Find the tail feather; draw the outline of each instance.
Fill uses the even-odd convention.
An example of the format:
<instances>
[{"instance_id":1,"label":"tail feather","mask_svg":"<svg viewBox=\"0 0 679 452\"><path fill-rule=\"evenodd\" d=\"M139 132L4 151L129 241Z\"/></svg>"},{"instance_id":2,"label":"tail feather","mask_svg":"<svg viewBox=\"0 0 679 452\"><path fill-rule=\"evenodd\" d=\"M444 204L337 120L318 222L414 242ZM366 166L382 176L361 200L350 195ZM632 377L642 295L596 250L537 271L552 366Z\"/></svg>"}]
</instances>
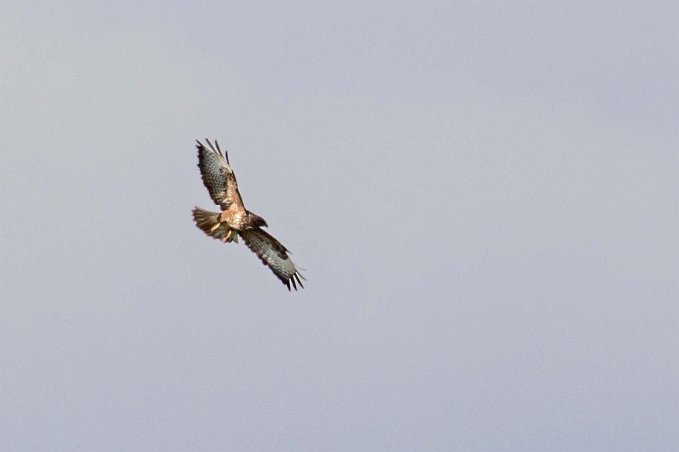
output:
<instances>
[{"instance_id":1,"label":"tail feather","mask_svg":"<svg viewBox=\"0 0 679 452\"><path fill-rule=\"evenodd\" d=\"M220 223L219 218L219 213L212 212L196 207L192 211L196 226L209 236L225 242L237 241L237 232L224 223Z\"/></svg>"}]
</instances>

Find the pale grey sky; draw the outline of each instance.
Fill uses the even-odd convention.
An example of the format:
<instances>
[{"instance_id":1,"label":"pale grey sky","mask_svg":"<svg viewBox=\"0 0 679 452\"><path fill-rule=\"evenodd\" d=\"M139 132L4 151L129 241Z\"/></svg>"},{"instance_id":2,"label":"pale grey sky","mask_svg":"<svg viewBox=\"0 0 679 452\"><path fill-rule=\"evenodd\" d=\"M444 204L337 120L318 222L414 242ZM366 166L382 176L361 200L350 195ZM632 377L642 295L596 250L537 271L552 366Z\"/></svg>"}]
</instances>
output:
<instances>
[{"instance_id":1,"label":"pale grey sky","mask_svg":"<svg viewBox=\"0 0 679 452\"><path fill-rule=\"evenodd\" d=\"M185 2L3 2L0 6L0 113L2 230L0 344L0 450L297 450L662 451L679 449L679 35L677 2ZM229 150L247 207L263 216L308 276L305 290L292 294L242 245L219 245L191 224L192 206L213 207L196 169L195 138L215 138Z\"/></svg>"}]
</instances>

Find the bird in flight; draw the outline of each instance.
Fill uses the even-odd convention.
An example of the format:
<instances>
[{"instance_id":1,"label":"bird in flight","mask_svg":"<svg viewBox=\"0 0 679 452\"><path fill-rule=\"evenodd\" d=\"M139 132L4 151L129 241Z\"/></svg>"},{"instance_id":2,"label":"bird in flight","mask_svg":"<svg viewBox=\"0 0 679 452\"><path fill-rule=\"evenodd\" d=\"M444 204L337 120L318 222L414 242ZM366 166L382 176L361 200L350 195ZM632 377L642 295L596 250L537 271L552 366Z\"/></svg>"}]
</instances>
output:
<instances>
[{"instance_id":1,"label":"bird in flight","mask_svg":"<svg viewBox=\"0 0 679 452\"><path fill-rule=\"evenodd\" d=\"M221 210L219 213L208 211L197 207L193 208L193 218L197 226L209 236L227 243L238 242L238 237L241 236L247 247L257 255L264 265L268 266L290 291L292 286L297 291L297 285L303 288L301 279L305 279L288 255L288 250L276 239L261 228L268 227L267 222L261 217L247 210L240 195L235 175L229 163L228 150L224 155L215 139L214 145L206 138L207 147L197 140L198 164L203 182L215 204L219 205Z\"/></svg>"}]
</instances>

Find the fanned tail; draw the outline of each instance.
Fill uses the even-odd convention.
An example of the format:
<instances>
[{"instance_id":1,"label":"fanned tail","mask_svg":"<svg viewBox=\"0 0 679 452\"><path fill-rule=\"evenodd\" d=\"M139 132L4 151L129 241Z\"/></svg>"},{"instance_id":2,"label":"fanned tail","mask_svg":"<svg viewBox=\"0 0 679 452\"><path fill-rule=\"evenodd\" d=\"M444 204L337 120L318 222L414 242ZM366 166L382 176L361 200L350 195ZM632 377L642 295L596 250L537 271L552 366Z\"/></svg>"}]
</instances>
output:
<instances>
[{"instance_id":1,"label":"fanned tail","mask_svg":"<svg viewBox=\"0 0 679 452\"><path fill-rule=\"evenodd\" d=\"M220 223L219 218L219 213L208 211L195 206L192 212L196 226L209 236L227 243L233 241L237 241L237 231L233 230L225 223Z\"/></svg>"}]
</instances>

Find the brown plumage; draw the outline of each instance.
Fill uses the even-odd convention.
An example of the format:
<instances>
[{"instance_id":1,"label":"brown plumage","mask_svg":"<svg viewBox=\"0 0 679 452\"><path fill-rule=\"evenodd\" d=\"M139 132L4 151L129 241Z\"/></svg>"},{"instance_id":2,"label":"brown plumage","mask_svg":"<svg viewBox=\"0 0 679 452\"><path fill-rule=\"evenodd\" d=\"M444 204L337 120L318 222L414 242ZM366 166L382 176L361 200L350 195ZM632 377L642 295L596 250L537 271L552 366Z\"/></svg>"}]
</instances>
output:
<instances>
[{"instance_id":1,"label":"brown plumage","mask_svg":"<svg viewBox=\"0 0 679 452\"><path fill-rule=\"evenodd\" d=\"M228 159L228 152L223 154L216 140L214 145L206 139L207 147L197 140L199 167L202 179L213 201L222 208L220 213L212 212L196 207L193 211L193 217L197 226L209 236L227 243L233 241L238 243L238 236L242 237L247 247L255 253L264 264L268 266L290 291L291 286L297 290L297 285L303 288L302 281L303 277L288 255L288 251L278 240L260 228L268 226L264 219L246 209L238 189L237 181Z\"/></svg>"}]
</instances>

